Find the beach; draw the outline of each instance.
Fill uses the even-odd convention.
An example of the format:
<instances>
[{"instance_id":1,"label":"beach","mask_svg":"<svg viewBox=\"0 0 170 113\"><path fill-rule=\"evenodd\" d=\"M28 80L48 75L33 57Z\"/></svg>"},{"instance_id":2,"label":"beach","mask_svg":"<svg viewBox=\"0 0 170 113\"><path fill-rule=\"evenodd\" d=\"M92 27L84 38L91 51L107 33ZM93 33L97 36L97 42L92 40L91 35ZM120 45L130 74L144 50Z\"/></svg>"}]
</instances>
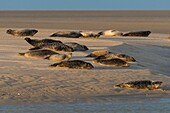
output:
<instances>
[{"instance_id":1,"label":"beach","mask_svg":"<svg viewBox=\"0 0 170 113\"><path fill-rule=\"evenodd\" d=\"M161 99L170 97L170 69L169 71L170 63L170 30L169 32L170 24L170 11L0 11L0 69L0 95L0 105L39 104L48 104L55 103L53 104L70 103L83 103L110 102L108 103L117 102L134 102L144 100ZM56 62L47 60L26 58L16 55L19 53L28 51L32 46L27 43L24 39L26 37L18 37L7 34L6 30L10 28L13 29L34 28L39 31L35 36L30 38L39 39L47 38L59 40L63 42L76 42L87 46L90 50L82 52L73 52L72 60L83 60L92 63L95 68L91 70L62 69L60 68L49 68L48 66ZM97 39L77 38L69 38L49 37L51 34L61 30L63 31L72 30L80 30L98 32L110 29L115 29L124 32L142 30L149 30L153 33L147 37L128 37L116 36L106 37L102 36ZM102 49L106 49L112 52L127 54L134 57L138 61L134 63L130 63L130 67L115 67L101 66L91 62L92 58L84 57L93 51ZM153 90L125 89L116 87L114 85L134 80L145 80L162 81L161 89Z\"/></svg>"}]
</instances>

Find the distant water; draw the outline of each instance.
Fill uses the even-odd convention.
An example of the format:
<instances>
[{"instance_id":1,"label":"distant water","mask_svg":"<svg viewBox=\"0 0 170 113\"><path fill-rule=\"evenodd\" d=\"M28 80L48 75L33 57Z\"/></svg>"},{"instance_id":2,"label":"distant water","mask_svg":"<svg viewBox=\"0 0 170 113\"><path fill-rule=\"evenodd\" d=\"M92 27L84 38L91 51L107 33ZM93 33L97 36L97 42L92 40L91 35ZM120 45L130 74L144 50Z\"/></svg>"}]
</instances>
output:
<instances>
[{"instance_id":1,"label":"distant water","mask_svg":"<svg viewBox=\"0 0 170 113\"><path fill-rule=\"evenodd\" d=\"M30 28L57 29L82 30L100 30L113 29L122 31L141 30L151 30L152 32L159 33L168 33L169 35L170 17L170 11L0 11L0 27L3 28Z\"/></svg>"},{"instance_id":2,"label":"distant water","mask_svg":"<svg viewBox=\"0 0 170 113\"><path fill-rule=\"evenodd\" d=\"M170 98L163 98L163 99L151 101L130 102L119 102L113 103L115 102L103 103L83 103L65 104L47 104L29 105L12 105L0 106L0 113L170 113Z\"/></svg>"}]
</instances>

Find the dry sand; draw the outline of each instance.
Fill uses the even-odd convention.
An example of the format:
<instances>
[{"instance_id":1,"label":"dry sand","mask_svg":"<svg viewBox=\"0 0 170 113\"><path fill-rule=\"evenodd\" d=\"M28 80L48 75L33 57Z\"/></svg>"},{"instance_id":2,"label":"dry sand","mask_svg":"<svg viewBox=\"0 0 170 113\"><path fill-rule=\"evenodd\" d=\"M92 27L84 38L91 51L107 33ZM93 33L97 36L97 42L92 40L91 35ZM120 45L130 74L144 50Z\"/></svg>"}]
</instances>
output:
<instances>
[{"instance_id":1,"label":"dry sand","mask_svg":"<svg viewBox=\"0 0 170 113\"><path fill-rule=\"evenodd\" d=\"M14 37L5 33L7 28L38 28L39 32L32 38L40 39L47 38L50 34L55 32L60 29L91 30L94 28L94 31L101 29L103 30L109 28L115 29L114 24L110 21L107 20L117 19L117 16L110 17L104 16L112 13L110 12L103 12L101 17L100 13L94 17L93 18L93 13L85 12L85 16L80 18L78 15L82 16L83 15L72 12L71 13L76 20L68 21L66 15L70 15L69 11L64 13L60 12L44 12L46 13L38 12L0 12L0 15L3 15L3 18L0 18L0 67L0 104L21 103L33 103L80 102L112 101L130 100L134 100L158 97L159 98L166 97L170 97L170 85L169 81L170 79L169 75L170 71L169 69L170 65L170 39L167 38L170 36L168 29L170 27L169 20L170 22L170 17L163 17L170 11L160 12L162 11L153 13L153 17L148 17L149 13L144 12L142 18L137 12L135 17L131 15L129 18L124 18L123 14L129 15L124 11L122 15L118 12L112 12L114 16L116 13L121 20L117 20L116 24L120 25L118 31L119 30L128 31L134 29L138 30L140 25L137 28L136 24L141 24L140 19L144 19L143 21L146 25L143 24L145 29L147 28L155 31L148 38L128 37L102 37L98 39L79 39L57 38L52 39L58 39L64 42L76 42L88 46L90 50L83 52L73 52L73 56L72 59L79 59L91 62L92 59L84 57L85 56L94 50L107 49L112 52L124 53L133 56L137 61L137 63L131 63L131 66L127 68L109 67L101 66L94 64L95 68L91 70L72 70L64 69L48 68L49 65L55 62L39 59L31 59L17 56L17 53L26 51L31 47L24 39L24 37ZM142 79L159 80L163 81L162 90L136 90L115 88L114 85L124 82L136 80L144 80ZM86 15L92 15L92 21L95 17L98 21L95 22L88 20L89 16ZM150 21L159 23L156 27L149 25ZM128 25L130 21L132 23L131 27L121 25ZM135 19L137 23L134 24L131 19ZM33 14L38 14L40 15L30 16ZM62 17L54 16L51 15L59 15ZM148 18L145 22L144 18ZM104 23L100 23L101 20ZM61 21L58 20L59 17Z\"/></svg>"}]
</instances>

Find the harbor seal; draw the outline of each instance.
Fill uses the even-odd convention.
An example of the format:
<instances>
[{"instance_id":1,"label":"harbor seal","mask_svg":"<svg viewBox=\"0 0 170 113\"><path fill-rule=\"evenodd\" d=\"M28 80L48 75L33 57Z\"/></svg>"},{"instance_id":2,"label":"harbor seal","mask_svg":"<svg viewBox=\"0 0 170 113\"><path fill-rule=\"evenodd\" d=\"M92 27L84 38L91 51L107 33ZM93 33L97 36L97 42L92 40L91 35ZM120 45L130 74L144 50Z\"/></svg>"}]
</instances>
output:
<instances>
[{"instance_id":1,"label":"harbor seal","mask_svg":"<svg viewBox=\"0 0 170 113\"><path fill-rule=\"evenodd\" d=\"M10 34L14 36L33 36L39 31L35 29L30 29L16 30L9 29L5 32L8 34Z\"/></svg>"},{"instance_id":2,"label":"harbor seal","mask_svg":"<svg viewBox=\"0 0 170 113\"><path fill-rule=\"evenodd\" d=\"M19 56L23 56L27 58L43 58L43 59L52 55L58 55L59 53L49 50L44 49L41 49L37 50L31 50L24 53L18 53Z\"/></svg>"},{"instance_id":3,"label":"harbor seal","mask_svg":"<svg viewBox=\"0 0 170 113\"><path fill-rule=\"evenodd\" d=\"M49 39L44 39L40 40L36 39L25 38L26 41L33 46L35 47L31 49L33 50L36 49L49 49L55 51L60 51L69 52L73 52L74 51L73 48L62 43L61 41Z\"/></svg>"},{"instance_id":4,"label":"harbor seal","mask_svg":"<svg viewBox=\"0 0 170 113\"><path fill-rule=\"evenodd\" d=\"M70 60L71 56L72 58L72 53L68 53L66 54L55 54L48 56L45 58L44 59L56 61L66 61Z\"/></svg>"},{"instance_id":5,"label":"harbor seal","mask_svg":"<svg viewBox=\"0 0 170 113\"><path fill-rule=\"evenodd\" d=\"M101 65L110 66L118 66L123 67L127 67L130 65L125 61L117 58L102 60L104 59L99 59L98 57L92 60L93 63L97 63Z\"/></svg>"},{"instance_id":6,"label":"harbor seal","mask_svg":"<svg viewBox=\"0 0 170 113\"><path fill-rule=\"evenodd\" d=\"M55 63L49 66L50 67L58 67L62 68L75 69L91 69L95 67L90 63L85 62L80 60L71 60L69 61L64 61L57 63Z\"/></svg>"},{"instance_id":7,"label":"harbor seal","mask_svg":"<svg viewBox=\"0 0 170 113\"><path fill-rule=\"evenodd\" d=\"M97 33L97 34L90 32L86 32L80 31L81 35L82 35L81 38L99 38L100 36L101 35Z\"/></svg>"},{"instance_id":8,"label":"harbor seal","mask_svg":"<svg viewBox=\"0 0 170 113\"><path fill-rule=\"evenodd\" d=\"M142 80L138 81L133 81L125 83L123 83L116 85L117 87L124 88L128 88L143 89L147 89L151 90L158 89L163 82L161 81L155 81L145 80Z\"/></svg>"},{"instance_id":9,"label":"harbor seal","mask_svg":"<svg viewBox=\"0 0 170 113\"><path fill-rule=\"evenodd\" d=\"M97 33L104 36L122 36L124 34L122 32L115 30L108 30L104 31Z\"/></svg>"},{"instance_id":10,"label":"harbor seal","mask_svg":"<svg viewBox=\"0 0 170 113\"><path fill-rule=\"evenodd\" d=\"M27 58L38 58L50 60L57 61L66 61L70 59L72 55L72 53L64 54L60 54L50 50L42 49L38 49L40 50L34 50L28 51L24 53L18 53L19 56L23 56Z\"/></svg>"},{"instance_id":11,"label":"harbor seal","mask_svg":"<svg viewBox=\"0 0 170 113\"><path fill-rule=\"evenodd\" d=\"M97 57L96 59L108 60L109 59L118 58L128 62L136 62L136 60L132 57L125 54L111 53L110 51L110 53L103 55Z\"/></svg>"},{"instance_id":12,"label":"harbor seal","mask_svg":"<svg viewBox=\"0 0 170 113\"><path fill-rule=\"evenodd\" d=\"M79 43L71 42L68 42L64 43L64 44L69 46L73 48L74 51L84 51L88 50L87 46L78 44Z\"/></svg>"},{"instance_id":13,"label":"harbor seal","mask_svg":"<svg viewBox=\"0 0 170 113\"><path fill-rule=\"evenodd\" d=\"M152 31L136 31L134 32L129 32L122 35L125 36L133 36L144 37L148 37L151 32Z\"/></svg>"},{"instance_id":14,"label":"harbor seal","mask_svg":"<svg viewBox=\"0 0 170 113\"><path fill-rule=\"evenodd\" d=\"M50 37L60 37L73 38L78 38L82 36L80 32L78 31L59 31L55 33L54 32L51 36L50 34Z\"/></svg>"},{"instance_id":15,"label":"harbor seal","mask_svg":"<svg viewBox=\"0 0 170 113\"><path fill-rule=\"evenodd\" d=\"M96 50L98 51L94 51L85 57L96 57L110 53L108 50Z\"/></svg>"}]
</instances>

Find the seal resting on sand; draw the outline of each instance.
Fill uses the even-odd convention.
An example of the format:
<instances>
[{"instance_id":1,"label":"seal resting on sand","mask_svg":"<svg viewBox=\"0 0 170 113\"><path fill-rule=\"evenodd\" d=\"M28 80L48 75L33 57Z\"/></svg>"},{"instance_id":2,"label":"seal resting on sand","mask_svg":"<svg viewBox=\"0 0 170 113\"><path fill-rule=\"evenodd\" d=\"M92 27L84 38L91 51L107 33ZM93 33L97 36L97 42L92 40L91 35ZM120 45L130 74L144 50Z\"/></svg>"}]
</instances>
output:
<instances>
[{"instance_id":1,"label":"seal resting on sand","mask_svg":"<svg viewBox=\"0 0 170 113\"><path fill-rule=\"evenodd\" d=\"M161 81L155 81L145 80L142 80L138 81L133 81L125 83L123 83L116 85L117 87L124 88L130 88L143 89L147 89L151 90L158 89L163 82Z\"/></svg>"},{"instance_id":2,"label":"seal resting on sand","mask_svg":"<svg viewBox=\"0 0 170 113\"><path fill-rule=\"evenodd\" d=\"M73 48L74 51L84 51L88 50L87 46L78 44L79 43L71 42L68 42L64 43L64 44L69 46Z\"/></svg>"},{"instance_id":3,"label":"seal resting on sand","mask_svg":"<svg viewBox=\"0 0 170 113\"><path fill-rule=\"evenodd\" d=\"M42 49L44 50L39 49L41 50L33 50L23 53L18 53L18 55L23 56L27 58L39 58L51 60L56 61L66 61L70 59L72 55L72 53L64 54L60 54L50 50L48 50Z\"/></svg>"},{"instance_id":4,"label":"seal resting on sand","mask_svg":"<svg viewBox=\"0 0 170 113\"><path fill-rule=\"evenodd\" d=\"M50 34L50 37L60 37L73 38L78 38L82 36L80 32L78 31L59 31L55 33L54 32L51 36Z\"/></svg>"},{"instance_id":5,"label":"seal resting on sand","mask_svg":"<svg viewBox=\"0 0 170 113\"><path fill-rule=\"evenodd\" d=\"M122 32L115 30L108 30L104 31L97 33L104 36L122 36L124 34Z\"/></svg>"},{"instance_id":6,"label":"seal resting on sand","mask_svg":"<svg viewBox=\"0 0 170 113\"><path fill-rule=\"evenodd\" d=\"M33 36L39 31L35 29L30 29L16 30L9 29L5 32L8 34L10 34L14 36Z\"/></svg>"},{"instance_id":7,"label":"seal resting on sand","mask_svg":"<svg viewBox=\"0 0 170 113\"><path fill-rule=\"evenodd\" d=\"M96 50L98 51L94 51L85 57L96 57L110 53L108 50Z\"/></svg>"},{"instance_id":8,"label":"seal resting on sand","mask_svg":"<svg viewBox=\"0 0 170 113\"><path fill-rule=\"evenodd\" d=\"M48 56L45 58L43 59L46 59L56 61L66 61L70 60L71 56L72 58L72 53L69 53L65 54L56 54Z\"/></svg>"},{"instance_id":9,"label":"seal resting on sand","mask_svg":"<svg viewBox=\"0 0 170 113\"><path fill-rule=\"evenodd\" d=\"M125 36L131 36L144 37L148 37L151 32L152 31L136 31L134 32L129 32L122 35Z\"/></svg>"},{"instance_id":10,"label":"seal resting on sand","mask_svg":"<svg viewBox=\"0 0 170 113\"><path fill-rule=\"evenodd\" d=\"M93 59L92 61L93 63L97 63L101 65L110 66L114 66L127 67L130 65L125 61L117 58L109 59L104 60L97 57L98 58Z\"/></svg>"},{"instance_id":11,"label":"seal resting on sand","mask_svg":"<svg viewBox=\"0 0 170 113\"><path fill-rule=\"evenodd\" d=\"M91 32L86 32L80 31L81 35L82 35L81 38L97 38L101 35L100 34L96 34Z\"/></svg>"},{"instance_id":12,"label":"seal resting on sand","mask_svg":"<svg viewBox=\"0 0 170 113\"><path fill-rule=\"evenodd\" d=\"M60 51L69 52L73 52L74 51L73 48L62 43L61 41L49 39L45 39L39 40L35 39L25 38L26 41L33 46L35 47L30 50L39 49L49 49L55 51Z\"/></svg>"},{"instance_id":13,"label":"seal resting on sand","mask_svg":"<svg viewBox=\"0 0 170 113\"><path fill-rule=\"evenodd\" d=\"M125 54L111 53L110 51L110 53L103 55L97 57L96 60L98 58L99 59L108 60L109 59L118 58L128 62L135 62L136 60L132 57Z\"/></svg>"},{"instance_id":14,"label":"seal resting on sand","mask_svg":"<svg viewBox=\"0 0 170 113\"><path fill-rule=\"evenodd\" d=\"M50 67L58 67L63 68L76 69L90 69L94 68L92 64L90 63L85 62L80 60L71 60L69 61L64 61L57 63L55 63L49 66Z\"/></svg>"},{"instance_id":15,"label":"seal resting on sand","mask_svg":"<svg viewBox=\"0 0 170 113\"><path fill-rule=\"evenodd\" d=\"M18 55L23 56L29 58L43 58L43 59L52 55L58 54L56 55L60 54L59 53L49 50L44 49L41 49L37 50L31 50L24 53L18 53Z\"/></svg>"}]
</instances>

